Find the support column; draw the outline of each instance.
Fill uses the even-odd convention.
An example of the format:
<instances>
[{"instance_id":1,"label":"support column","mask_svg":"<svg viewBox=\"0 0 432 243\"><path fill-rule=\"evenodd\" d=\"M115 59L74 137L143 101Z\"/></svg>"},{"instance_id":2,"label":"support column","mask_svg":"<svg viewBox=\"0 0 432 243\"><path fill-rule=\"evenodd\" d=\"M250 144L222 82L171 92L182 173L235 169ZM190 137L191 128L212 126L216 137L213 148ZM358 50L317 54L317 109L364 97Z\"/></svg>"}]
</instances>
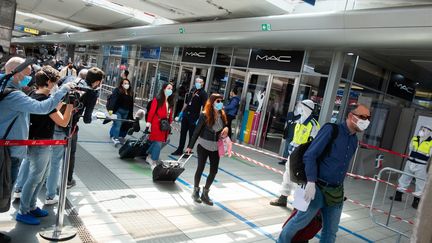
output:
<instances>
[{"instance_id":1,"label":"support column","mask_svg":"<svg viewBox=\"0 0 432 243\"><path fill-rule=\"evenodd\" d=\"M319 120L320 125L330 121L330 120L335 102L335 99L340 81L341 76L343 68L344 62L345 53L342 51L335 51L333 55L332 62L330 69L327 83L323 101L320 113Z\"/></svg>"},{"instance_id":2,"label":"support column","mask_svg":"<svg viewBox=\"0 0 432 243\"><path fill-rule=\"evenodd\" d=\"M10 45L12 36L12 32L14 28L16 8L16 0L4 0L0 1L0 46L3 50L0 49L1 54L8 53L9 53Z\"/></svg>"}]
</instances>

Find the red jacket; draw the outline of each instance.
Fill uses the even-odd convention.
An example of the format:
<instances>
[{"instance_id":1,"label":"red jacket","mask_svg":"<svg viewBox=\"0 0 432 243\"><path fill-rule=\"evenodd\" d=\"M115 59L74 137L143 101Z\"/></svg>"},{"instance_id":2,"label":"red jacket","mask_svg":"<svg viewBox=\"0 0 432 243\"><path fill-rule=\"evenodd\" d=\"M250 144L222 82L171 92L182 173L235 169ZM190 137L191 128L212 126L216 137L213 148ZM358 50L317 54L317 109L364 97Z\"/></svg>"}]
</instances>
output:
<instances>
[{"instance_id":1,"label":"red jacket","mask_svg":"<svg viewBox=\"0 0 432 243\"><path fill-rule=\"evenodd\" d=\"M150 110L148 114L148 120L145 122L150 122L151 124L151 130L149 140L151 141L155 141L166 142L169 134L169 131L161 131L160 128L160 119L168 117L169 121L170 125L172 122L172 116L173 116L171 107L169 110L169 117L168 116L167 111L166 105L165 104L163 105L159 108L157 108L157 102L156 98L154 98L151 105Z\"/></svg>"}]
</instances>

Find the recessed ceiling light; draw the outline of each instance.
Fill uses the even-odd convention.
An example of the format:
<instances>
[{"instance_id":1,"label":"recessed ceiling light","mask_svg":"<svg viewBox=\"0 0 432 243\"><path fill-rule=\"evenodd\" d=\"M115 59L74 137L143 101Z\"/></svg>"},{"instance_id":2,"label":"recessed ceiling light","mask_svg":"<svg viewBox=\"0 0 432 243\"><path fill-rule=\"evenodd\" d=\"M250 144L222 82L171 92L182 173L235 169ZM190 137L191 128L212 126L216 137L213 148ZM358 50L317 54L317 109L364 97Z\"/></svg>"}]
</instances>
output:
<instances>
[{"instance_id":1,"label":"recessed ceiling light","mask_svg":"<svg viewBox=\"0 0 432 243\"><path fill-rule=\"evenodd\" d=\"M348 52L347 55L352 56L355 54L352 52Z\"/></svg>"}]
</instances>

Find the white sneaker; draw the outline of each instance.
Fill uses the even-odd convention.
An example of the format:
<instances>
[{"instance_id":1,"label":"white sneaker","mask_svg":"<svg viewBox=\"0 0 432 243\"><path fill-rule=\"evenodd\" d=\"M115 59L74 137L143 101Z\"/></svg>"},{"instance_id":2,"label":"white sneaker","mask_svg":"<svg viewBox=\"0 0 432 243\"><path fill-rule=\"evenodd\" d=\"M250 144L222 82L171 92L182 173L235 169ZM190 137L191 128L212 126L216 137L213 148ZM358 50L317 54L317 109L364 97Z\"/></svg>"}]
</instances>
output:
<instances>
[{"instance_id":1,"label":"white sneaker","mask_svg":"<svg viewBox=\"0 0 432 243\"><path fill-rule=\"evenodd\" d=\"M45 203L45 205L52 205L58 203L59 200L57 196L53 197L55 198L46 198Z\"/></svg>"},{"instance_id":2,"label":"white sneaker","mask_svg":"<svg viewBox=\"0 0 432 243\"><path fill-rule=\"evenodd\" d=\"M112 140L114 144L114 146L118 146L116 145L120 144L120 141L117 139L113 137Z\"/></svg>"},{"instance_id":3,"label":"white sneaker","mask_svg":"<svg viewBox=\"0 0 432 243\"><path fill-rule=\"evenodd\" d=\"M15 190L13 194L13 196L15 199L19 199L21 196L21 191L19 190Z\"/></svg>"}]
</instances>

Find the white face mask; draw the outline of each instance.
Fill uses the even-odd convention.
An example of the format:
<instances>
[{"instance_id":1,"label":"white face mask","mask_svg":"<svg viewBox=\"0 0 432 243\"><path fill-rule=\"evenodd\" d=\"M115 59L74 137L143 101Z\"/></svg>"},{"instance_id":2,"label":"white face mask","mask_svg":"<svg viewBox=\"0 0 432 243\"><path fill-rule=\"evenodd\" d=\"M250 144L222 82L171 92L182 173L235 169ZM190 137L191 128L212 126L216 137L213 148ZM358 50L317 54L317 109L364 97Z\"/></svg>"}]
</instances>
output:
<instances>
[{"instance_id":1,"label":"white face mask","mask_svg":"<svg viewBox=\"0 0 432 243\"><path fill-rule=\"evenodd\" d=\"M357 121L356 123L355 123L358 128L362 131L366 130L368 127L370 123L370 121L368 120L363 120L356 117Z\"/></svg>"},{"instance_id":2,"label":"white face mask","mask_svg":"<svg viewBox=\"0 0 432 243\"><path fill-rule=\"evenodd\" d=\"M123 84L122 87L127 90L130 88L129 84Z\"/></svg>"},{"instance_id":3,"label":"white face mask","mask_svg":"<svg viewBox=\"0 0 432 243\"><path fill-rule=\"evenodd\" d=\"M426 131L422 129L422 130L419 131L419 136L423 138L426 137L427 137L431 134L430 133L429 131Z\"/></svg>"}]
</instances>

